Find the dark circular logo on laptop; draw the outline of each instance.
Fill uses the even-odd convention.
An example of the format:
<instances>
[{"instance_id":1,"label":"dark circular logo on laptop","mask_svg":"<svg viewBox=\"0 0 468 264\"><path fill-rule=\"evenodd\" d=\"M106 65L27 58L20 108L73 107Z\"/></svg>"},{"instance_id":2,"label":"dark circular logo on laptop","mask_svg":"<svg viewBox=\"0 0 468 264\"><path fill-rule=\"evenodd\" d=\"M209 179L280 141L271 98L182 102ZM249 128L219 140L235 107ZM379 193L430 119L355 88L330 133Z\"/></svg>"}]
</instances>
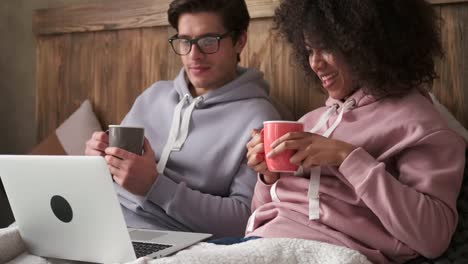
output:
<instances>
[{"instance_id":1,"label":"dark circular logo on laptop","mask_svg":"<svg viewBox=\"0 0 468 264\"><path fill-rule=\"evenodd\" d=\"M51 199L51 208L56 217L63 222L67 223L71 222L71 221L73 217L73 212L71 207L67 200L61 196L57 195L54 195Z\"/></svg>"}]
</instances>

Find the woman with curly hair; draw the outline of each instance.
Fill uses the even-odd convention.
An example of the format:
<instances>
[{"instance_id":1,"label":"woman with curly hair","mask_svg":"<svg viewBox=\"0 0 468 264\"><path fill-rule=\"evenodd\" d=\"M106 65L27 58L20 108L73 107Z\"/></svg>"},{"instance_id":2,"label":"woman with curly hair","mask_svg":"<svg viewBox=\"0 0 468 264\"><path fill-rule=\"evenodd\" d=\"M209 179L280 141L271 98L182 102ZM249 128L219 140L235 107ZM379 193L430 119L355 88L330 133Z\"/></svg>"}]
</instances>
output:
<instances>
[{"instance_id":1,"label":"woman with curly hair","mask_svg":"<svg viewBox=\"0 0 468 264\"><path fill-rule=\"evenodd\" d=\"M289 133L272 143L273 150L266 156L273 157L287 149L297 151L290 161L302 167L294 174L270 172L265 164L262 137L256 130L248 146L248 163L259 175L252 203L253 212L247 227L247 237L285 237L315 240L346 247L359 251L374 263L401 263L420 256L434 258L443 253L448 246L457 223L456 201L463 177L465 143L462 138L449 128L427 96L427 90L436 75L434 71L434 58L442 54L437 25L438 19L430 5L422 0L288 0L282 2L276 11L275 18L276 27L292 46L297 58L307 73L318 78L329 97L324 106L308 113L300 119L304 124L306 132Z\"/></svg>"}]
</instances>

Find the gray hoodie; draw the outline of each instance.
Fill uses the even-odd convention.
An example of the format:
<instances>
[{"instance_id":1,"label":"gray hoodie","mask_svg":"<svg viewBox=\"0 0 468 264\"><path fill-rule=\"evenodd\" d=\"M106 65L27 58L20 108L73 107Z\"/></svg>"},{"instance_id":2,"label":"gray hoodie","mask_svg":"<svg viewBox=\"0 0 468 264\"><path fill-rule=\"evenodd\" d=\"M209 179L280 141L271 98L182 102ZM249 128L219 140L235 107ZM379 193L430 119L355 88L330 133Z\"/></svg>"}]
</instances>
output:
<instances>
[{"instance_id":1,"label":"gray hoodie","mask_svg":"<svg viewBox=\"0 0 468 264\"><path fill-rule=\"evenodd\" d=\"M230 83L196 98L191 97L183 68L174 81L161 81L154 84L137 98L132 108L123 121L123 125L144 127L146 136L156 154L159 175L146 197L132 195L116 184L116 187L128 227L201 232L212 233L215 237L228 236L243 236L247 220L250 214L250 205L257 174L246 165L246 144L249 140L252 129L261 127L264 120L278 120L280 116L270 101L268 94L268 85L263 79L263 73L253 69L238 68L239 76Z\"/></svg>"}]
</instances>

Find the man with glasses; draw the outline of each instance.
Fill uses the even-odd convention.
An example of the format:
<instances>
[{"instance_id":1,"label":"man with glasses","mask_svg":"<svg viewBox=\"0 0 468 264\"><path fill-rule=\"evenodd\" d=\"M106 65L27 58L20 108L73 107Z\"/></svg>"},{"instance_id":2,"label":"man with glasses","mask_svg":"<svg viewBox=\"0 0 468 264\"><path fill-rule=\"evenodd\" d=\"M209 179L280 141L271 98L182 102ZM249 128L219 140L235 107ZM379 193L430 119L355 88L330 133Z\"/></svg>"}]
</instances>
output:
<instances>
[{"instance_id":1,"label":"man with glasses","mask_svg":"<svg viewBox=\"0 0 468 264\"><path fill-rule=\"evenodd\" d=\"M158 81L138 97L132 108L123 121L123 125L145 127L144 155L138 156L118 148L108 148L108 135L96 132L87 143L86 154L105 156L114 179L128 227L187 231L206 232L218 237L243 235L250 212L250 205L257 174L247 166L245 145L250 140L250 131L261 127L263 120L280 119L268 96L268 85L259 71L239 67L240 53L246 44L249 16L245 2L241 0L174 0L168 11L169 22L178 32L168 40L173 51L181 57L183 67L174 81Z\"/></svg>"}]
</instances>

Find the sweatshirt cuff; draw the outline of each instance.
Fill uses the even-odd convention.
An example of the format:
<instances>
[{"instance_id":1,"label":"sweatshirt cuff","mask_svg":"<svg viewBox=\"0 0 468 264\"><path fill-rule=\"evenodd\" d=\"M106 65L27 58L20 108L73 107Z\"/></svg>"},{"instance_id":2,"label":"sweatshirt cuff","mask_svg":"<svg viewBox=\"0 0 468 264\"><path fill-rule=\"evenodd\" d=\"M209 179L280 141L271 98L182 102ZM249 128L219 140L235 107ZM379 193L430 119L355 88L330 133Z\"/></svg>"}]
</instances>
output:
<instances>
[{"instance_id":1,"label":"sweatshirt cuff","mask_svg":"<svg viewBox=\"0 0 468 264\"><path fill-rule=\"evenodd\" d=\"M254 195L255 196L256 196L258 200L263 201L271 201L271 197L270 190L272 186L272 184L267 184L264 182L260 173L257 173L257 182L255 186Z\"/></svg>"},{"instance_id":2,"label":"sweatshirt cuff","mask_svg":"<svg viewBox=\"0 0 468 264\"><path fill-rule=\"evenodd\" d=\"M157 205L165 210L167 210L170 204L178 186L179 185L166 176L160 173L157 178L152 187L148 193L146 199Z\"/></svg>"},{"instance_id":3,"label":"sweatshirt cuff","mask_svg":"<svg viewBox=\"0 0 468 264\"><path fill-rule=\"evenodd\" d=\"M367 186L368 181L368 177L371 175L372 169L378 166L379 162L366 151L360 147L351 152L348 156L343 162L339 168L340 173L353 185L357 193L362 194Z\"/></svg>"}]
</instances>

